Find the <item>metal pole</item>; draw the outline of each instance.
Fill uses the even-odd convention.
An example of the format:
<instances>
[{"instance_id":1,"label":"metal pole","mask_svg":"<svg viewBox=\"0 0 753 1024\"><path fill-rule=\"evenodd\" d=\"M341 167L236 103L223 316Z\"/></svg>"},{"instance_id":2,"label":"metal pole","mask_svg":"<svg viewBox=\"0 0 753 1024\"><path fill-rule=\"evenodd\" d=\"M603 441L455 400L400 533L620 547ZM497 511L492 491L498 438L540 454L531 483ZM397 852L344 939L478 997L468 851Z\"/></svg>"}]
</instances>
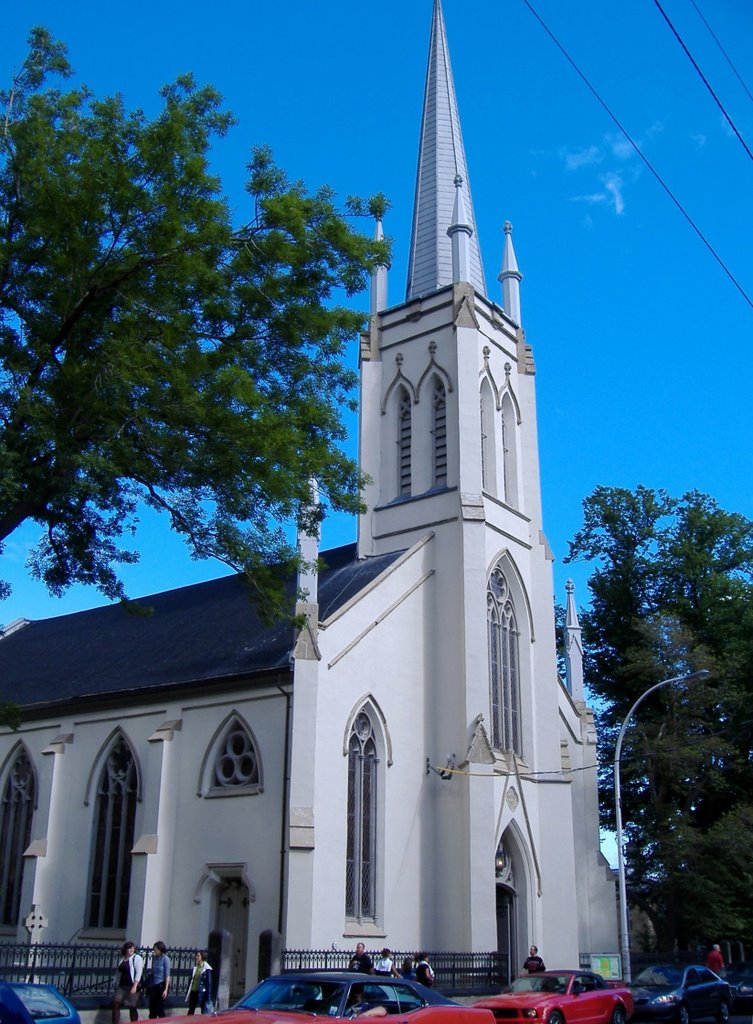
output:
<instances>
[{"instance_id":1,"label":"metal pole","mask_svg":"<svg viewBox=\"0 0 753 1024\"><path fill-rule=\"evenodd\" d=\"M666 679L652 686L639 696L626 715L619 733L615 749L614 764L614 783L616 834L618 865L620 926L622 970L624 981L631 982L629 920L626 893L625 859L624 855L620 779L620 760L624 736L628 725L635 711L645 698L661 687L679 682L689 682L707 678L710 674L709 670L703 669L696 672Z\"/></svg>"}]
</instances>

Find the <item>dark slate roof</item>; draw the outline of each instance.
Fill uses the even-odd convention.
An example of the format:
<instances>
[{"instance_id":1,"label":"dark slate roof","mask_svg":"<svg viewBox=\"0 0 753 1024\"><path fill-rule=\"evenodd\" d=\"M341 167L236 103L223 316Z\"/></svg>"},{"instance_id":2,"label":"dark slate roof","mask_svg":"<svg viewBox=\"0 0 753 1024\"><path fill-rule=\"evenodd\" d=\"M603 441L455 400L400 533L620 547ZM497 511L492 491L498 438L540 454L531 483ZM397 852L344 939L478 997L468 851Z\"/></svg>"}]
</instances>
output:
<instances>
[{"instance_id":1,"label":"dark slate roof","mask_svg":"<svg viewBox=\"0 0 753 1024\"><path fill-rule=\"evenodd\" d=\"M248 585L243 577L235 575L139 598L138 605L152 609L151 615L135 615L119 604L32 622L0 639L0 698L24 707L90 697L114 698L127 692L238 678L279 670L287 671L294 640L291 622L280 621L268 626L260 620L250 600ZM400 552L357 560L355 543L320 553L326 567L320 574L318 590L320 619L325 619L358 593L399 557Z\"/></svg>"}]
</instances>

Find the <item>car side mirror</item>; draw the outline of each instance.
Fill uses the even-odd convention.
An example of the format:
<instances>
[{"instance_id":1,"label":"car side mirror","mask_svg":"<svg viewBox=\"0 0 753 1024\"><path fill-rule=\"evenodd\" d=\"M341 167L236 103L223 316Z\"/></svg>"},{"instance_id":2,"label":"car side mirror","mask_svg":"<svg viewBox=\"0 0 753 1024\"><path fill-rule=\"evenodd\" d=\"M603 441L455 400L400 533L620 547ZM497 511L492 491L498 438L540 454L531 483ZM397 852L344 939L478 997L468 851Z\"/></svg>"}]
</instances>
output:
<instances>
[{"instance_id":1,"label":"car side mirror","mask_svg":"<svg viewBox=\"0 0 753 1024\"><path fill-rule=\"evenodd\" d=\"M576 981L573 985L572 990L572 994L576 995L581 994L584 990L584 985L580 982Z\"/></svg>"}]
</instances>

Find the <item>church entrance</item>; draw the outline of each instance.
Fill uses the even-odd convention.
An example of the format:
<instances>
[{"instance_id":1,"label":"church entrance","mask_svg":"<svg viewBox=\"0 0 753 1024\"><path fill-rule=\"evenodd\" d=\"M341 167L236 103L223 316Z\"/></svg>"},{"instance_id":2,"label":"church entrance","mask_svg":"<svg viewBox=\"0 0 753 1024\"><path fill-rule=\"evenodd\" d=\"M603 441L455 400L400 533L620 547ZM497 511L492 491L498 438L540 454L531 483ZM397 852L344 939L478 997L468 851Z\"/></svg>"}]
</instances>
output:
<instances>
[{"instance_id":1,"label":"church entrance","mask_svg":"<svg viewBox=\"0 0 753 1024\"><path fill-rule=\"evenodd\" d=\"M517 972L516 965L513 961L517 947L516 936L516 918L515 893L504 886L496 885L496 894L497 949L500 956L500 965L503 983L509 984ZM507 978L504 977L506 963Z\"/></svg>"},{"instance_id":2,"label":"church entrance","mask_svg":"<svg viewBox=\"0 0 753 1024\"><path fill-rule=\"evenodd\" d=\"M512 857L504 841L500 841L495 857L497 949L499 955L501 980L506 985L517 975L516 959L518 940L517 915L517 895Z\"/></svg>"},{"instance_id":3,"label":"church entrance","mask_svg":"<svg viewBox=\"0 0 753 1024\"><path fill-rule=\"evenodd\" d=\"M230 950L230 968L229 991L231 1003L240 998L246 992L246 967L248 938L250 897L248 888L239 877L228 877L222 879L216 891L216 928L229 932L231 937Z\"/></svg>"}]
</instances>

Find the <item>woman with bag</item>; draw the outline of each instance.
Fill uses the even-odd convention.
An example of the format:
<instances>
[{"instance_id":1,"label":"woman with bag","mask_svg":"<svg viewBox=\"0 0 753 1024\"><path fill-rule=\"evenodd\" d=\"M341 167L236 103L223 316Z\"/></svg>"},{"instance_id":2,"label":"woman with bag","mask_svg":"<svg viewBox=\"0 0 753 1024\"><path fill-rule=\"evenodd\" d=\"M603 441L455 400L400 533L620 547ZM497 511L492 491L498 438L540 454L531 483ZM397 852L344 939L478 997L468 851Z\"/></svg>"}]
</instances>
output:
<instances>
[{"instance_id":1,"label":"woman with bag","mask_svg":"<svg viewBox=\"0 0 753 1024\"><path fill-rule=\"evenodd\" d=\"M187 992L188 1014L193 1015L198 1004L202 1014L215 1012L212 997L212 968L206 960L204 951L198 949L195 954L195 964Z\"/></svg>"},{"instance_id":2,"label":"woman with bag","mask_svg":"<svg viewBox=\"0 0 753 1024\"><path fill-rule=\"evenodd\" d=\"M121 954L122 958L117 968L116 977L116 987L112 1003L112 1024L120 1024L120 1010L123 1005L129 1009L130 1022L138 1021L138 1014L139 984L141 980L143 969L143 958L137 953L134 942L126 942L122 947Z\"/></svg>"}]
</instances>

